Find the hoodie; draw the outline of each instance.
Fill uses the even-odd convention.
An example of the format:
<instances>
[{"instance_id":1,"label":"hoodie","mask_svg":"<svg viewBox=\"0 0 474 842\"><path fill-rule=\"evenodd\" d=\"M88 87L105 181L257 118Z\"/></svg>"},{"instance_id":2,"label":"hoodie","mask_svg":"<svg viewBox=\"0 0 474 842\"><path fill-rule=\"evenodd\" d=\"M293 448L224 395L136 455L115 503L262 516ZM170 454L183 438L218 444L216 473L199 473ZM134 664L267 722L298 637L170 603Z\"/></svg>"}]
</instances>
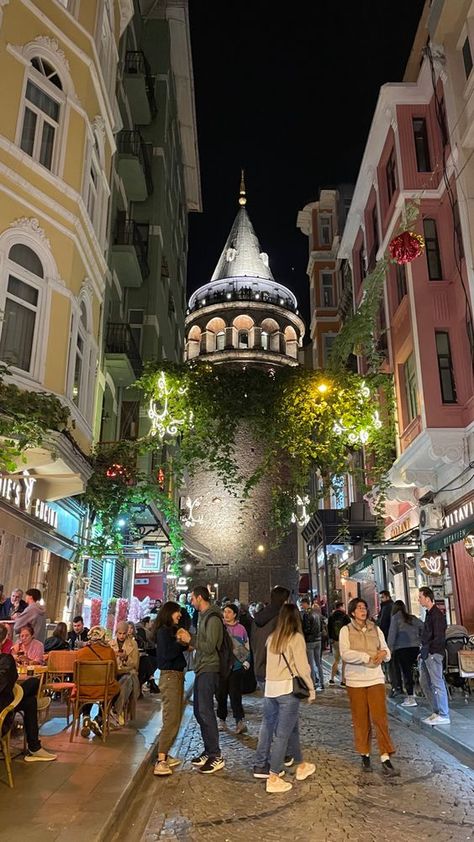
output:
<instances>
[{"instance_id":1,"label":"hoodie","mask_svg":"<svg viewBox=\"0 0 474 842\"><path fill-rule=\"evenodd\" d=\"M195 647L194 668L196 675L203 673L219 673L220 669L219 649L222 643L224 631L224 626L221 611L211 604L207 611L199 613L197 630L197 634L192 637L192 642Z\"/></svg>"},{"instance_id":2,"label":"hoodie","mask_svg":"<svg viewBox=\"0 0 474 842\"><path fill-rule=\"evenodd\" d=\"M270 604L263 609L254 617L251 638L251 645L254 662L254 669L255 675L258 681L264 681L266 676L266 643L269 636L274 630L276 626L281 606Z\"/></svg>"},{"instance_id":3,"label":"hoodie","mask_svg":"<svg viewBox=\"0 0 474 842\"><path fill-rule=\"evenodd\" d=\"M30 623L34 630L34 637L44 644L46 636L46 615L45 608L38 602L33 602L27 606L27 607L16 621L14 627L14 632L17 633L26 625Z\"/></svg>"}]
</instances>

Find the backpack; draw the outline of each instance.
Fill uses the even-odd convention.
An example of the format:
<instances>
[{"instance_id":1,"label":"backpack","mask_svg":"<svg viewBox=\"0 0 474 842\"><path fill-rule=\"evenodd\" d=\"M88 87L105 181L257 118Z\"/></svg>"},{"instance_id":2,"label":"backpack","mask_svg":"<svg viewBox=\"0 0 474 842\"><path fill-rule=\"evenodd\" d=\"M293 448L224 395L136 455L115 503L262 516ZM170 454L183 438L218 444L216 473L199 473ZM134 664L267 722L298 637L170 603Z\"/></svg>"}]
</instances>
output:
<instances>
[{"instance_id":1,"label":"backpack","mask_svg":"<svg viewBox=\"0 0 474 842\"><path fill-rule=\"evenodd\" d=\"M219 618L222 625L223 632L222 643L217 649L219 657L219 674L222 679L227 679L232 671L235 660L232 637L228 632L224 624L223 620ZM206 626L207 624L209 618L206 618ZM214 617L218 615L210 615Z\"/></svg>"}]
</instances>

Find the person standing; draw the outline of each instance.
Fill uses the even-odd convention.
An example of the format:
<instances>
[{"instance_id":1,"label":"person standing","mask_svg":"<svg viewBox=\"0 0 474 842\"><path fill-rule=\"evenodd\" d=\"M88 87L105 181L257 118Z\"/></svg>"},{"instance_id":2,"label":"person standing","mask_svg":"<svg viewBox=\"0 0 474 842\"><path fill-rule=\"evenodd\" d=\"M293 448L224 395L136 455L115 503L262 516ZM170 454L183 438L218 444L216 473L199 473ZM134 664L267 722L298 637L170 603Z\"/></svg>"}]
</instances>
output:
<instances>
[{"instance_id":1,"label":"person standing","mask_svg":"<svg viewBox=\"0 0 474 842\"><path fill-rule=\"evenodd\" d=\"M275 629L268 639L266 647L267 651L265 694L263 709L263 720L255 758L254 777L266 778L266 792L271 793L282 793L292 789L292 783L282 780L281 775L286 757L290 756L296 763L296 780L303 781L317 770L315 765L303 761L299 736L299 721L300 699L293 694L293 675L298 675L303 679L309 690L309 701L314 701L315 691L313 687L299 611L295 605L285 603L280 610ZM269 741L266 734L270 734Z\"/></svg>"},{"instance_id":2,"label":"person standing","mask_svg":"<svg viewBox=\"0 0 474 842\"><path fill-rule=\"evenodd\" d=\"M310 602L309 597L302 597L299 602L303 633L305 639L306 651L310 667L313 684L316 690L324 691L324 678L322 664L322 619L321 614L313 613Z\"/></svg>"},{"instance_id":3,"label":"person standing","mask_svg":"<svg viewBox=\"0 0 474 842\"><path fill-rule=\"evenodd\" d=\"M254 618L251 635L251 646L253 655L255 676L261 690L263 690L264 686L266 669L266 643L269 636L275 629L281 607L289 601L290 593L287 588L280 586L276 586L271 590L270 600L270 604L257 613Z\"/></svg>"},{"instance_id":4,"label":"person standing","mask_svg":"<svg viewBox=\"0 0 474 842\"><path fill-rule=\"evenodd\" d=\"M160 672L159 688L161 693L162 707L162 728L159 736L158 757L154 767L154 775L159 776L170 776L174 767L180 764L180 760L171 756L169 752L178 732L182 717L184 693L184 672L186 665L184 653L187 649L191 639L190 633L182 628L179 641L177 637L181 615L186 612L186 607L169 600L162 605L156 621L156 641L157 661Z\"/></svg>"},{"instance_id":5,"label":"person standing","mask_svg":"<svg viewBox=\"0 0 474 842\"><path fill-rule=\"evenodd\" d=\"M196 635L191 638L195 653L194 667L195 675L193 700L195 718L199 724L204 745L204 751L190 761L203 774L211 774L223 768L225 763L220 750L218 728L214 707L214 696L218 693L220 665L219 652L225 631L220 611L210 603L210 592L205 586L197 586L192 593L192 605L198 612L199 616ZM186 642L188 632L184 629L178 629L176 640Z\"/></svg>"},{"instance_id":6,"label":"person standing","mask_svg":"<svg viewBox=\"0 0 474 842\"><path fill-rule=\"evenodd\" d=\"M407 612L405 604L402 600L396 600L393 605L392 614L387 643L393 657L397 662L398 668L402 675L407 695L406 699L402 702L402 706L416 706L417 704L414 694L414 681L413 670L419 653L423 623L416 617Z\"/></svg>"},{"instance_id":7,"label":"person standing","mask_svg":"<svg viewBox=\"0 0 474 842\"><path fill-rule=\"evenodd\" d=\"M334 658L331 670L330 684L335 684L335 679L338 673L338 669L340 660L339 637L341 628L350 623L350 619L346 613L342 601L337 601L334 606L334 609L329 618L328 623L328 633L332 648ZM341 680L340 685L345 687L345 665L342 660Z\"/></svg>"},{"instance_id":8,"label":"person standing","mask_svg":"<svg viewBox=\"0 0 474 842\"><path fill-rule=\"evenodd\" d=\"M386 641L388 638L392 613L394 603L388 590L383 590L379 592L381 604L381 608L377 618L377 624L381 629ZM386 673L391 685L390 697L403 693L401 672L397 662L393 657L387 665L386 669Z\"/></svg>"},{"instance_id":9,"label":"person standing","mask_svg":"<svg viewBox=\"0 0 474 842\"><path fill-rule=\"evenodd\" d=\"M229 696L236 727L236 734L244 733L247 729L242 702L242 680L244 673L250 666L250 652L247 631L239 621L239 609L235 604L229 603L223 610L225 629L232 639L235 659L232 670L228 677L220 676L217 696L218 704L217 714L220 729L224 728L227 715L227 697Z\"/></svg>"},{"instance_id":10,"label":"person standing","mask_svg":"<svg viewBox=\"0 0 474 842\"><path fill-rule=\"evenodd\" d=\"M32 588L27 590L25 594L27 606L21 614L17 617L14 627L14 632L19 633L22 628L30 623L33 628L34 632L34 637L44 645L46 634L46 615L44 606L40 604L41 597L41 593L37 588Z\"/></svg>"},{"instance_id":11,"label":"person standing","mask_svg":"<svg viewBox=\"0 0 474 842\"><path fill-rule=\"evenodd\" d=\"M354 740L356 751L361 755L362 771L371 772L370 750L372 725L375 729L381 760L383 774L389 777L399 776L399 772L392 765L390 757L395 751L389 732L386 706L385 679L381 664L390 660L390 653L382 631L377 625L368 619L368 605L364 599L355 598L350 601L348 608L350 623L341 628L339 636L339 646L342 659L346 666L346 681L352 716Z\"/></svg>"},{"instance_id":12,"label":"person standing","mask_svg":"<svg viewBox=\"0 0 474 842\"><path fill-rule=\"evenodd\" d=\"M426 609L426 614L421 639L421 648L419 656L420 672L420 684L424 694L432 710L431 715L421 720L431 726L445 724L450 724L450 715L447 690L443 675L443 664L445 651L446 617L435 603L434 593L431 588L425 586L419 589L419 604Z\"/></svg>"}]
</instances>

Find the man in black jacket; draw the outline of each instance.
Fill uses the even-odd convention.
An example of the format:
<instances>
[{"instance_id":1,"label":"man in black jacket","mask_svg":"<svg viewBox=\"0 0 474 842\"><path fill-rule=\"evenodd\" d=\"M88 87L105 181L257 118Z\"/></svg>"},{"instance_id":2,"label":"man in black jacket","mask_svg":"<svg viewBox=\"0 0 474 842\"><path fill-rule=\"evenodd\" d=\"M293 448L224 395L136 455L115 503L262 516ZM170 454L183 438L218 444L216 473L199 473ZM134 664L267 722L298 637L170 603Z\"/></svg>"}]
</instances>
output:
<instances>
[{"instance_id":1,"label":"man in black jacket","mask_svg":"<svg viewBox=\"0 0 474 842\"><path fill-rule=\"evenodd\" d=\"M28 749L28 753L25 757L25 761L29 762L44 761L52 761L56 759L56 755L46 751L41 745L38 732L37 703L38 679L34 678L28 678L22 683L23 697L15 708L23 713L24 725ZM13 701L14 696L13 689L18 677L15 659L9 654L0 654L0 710L2 710ZM14 716L14 710L7 717L4 723L4 731L10 727Z\"/></svg>"},{"instance_id":2,"label":"man in black jacket","mask_svg":"<svg viewBox=\"0 0 474 842\"><path fill-rule=\"evenodd\" d=\"M12 591L11 597L9 597L4 601L0 607L0 619L9 620L22 613L27 608L27 604L23 597L23 590L17 588Z\"/></svg>"},{"instance_id":3,"label":"man in black jacket","mask_svg":"<svg viewBox=\"0 0 474 842\"><path fill-rule=\"evenodd\" d=\"M386 640L388 639L392 613L394 603L388 590L383 590L380 592L381 608L377 620L377 624L380 628ZM382 666L391 684L390 697L403 693L401 673L399 665L395 658L391 658L390 662Z\"/></svg>"},{"instance_id":4,"label":"man in black jacket","mask_svg":"<svg viewBox=\"0 0 474 842\"><path fill-rule=\"evenodd\" d=\"M324 680L322 664L322 618L321 614L312 613L310 599L307 597L302 597L299 603L303 632L305 638L306 650L312 678L315 689L320 690L324 690Z\"/></svg>"},{"instance_id":5,"label":"man in black jacket","mask_svg":"<svg viewBox=\"0 0 474 842\"><path fill-rule=\"evenodd\" d=\"M334 609L329 618L328 623L328 635L331 642L334 657L329 684L334 684L338 669L339 663L341 659L339 647L339 636L341 628L350 623L350 618L344 610L344 604L340 601L335 603ZM345 677L344 662L342 662L341 686L345 686Z\"/></svg>"},{"instance_id":6,"label":"man in black jacket","mask_svg":"<svg viewBox=\"0 0 474 842\"><path fill-rule=\"evenodd\" d=\"M425 586L419 589L419 603L426 611L424 626L422 634L419 660L420 672L420 684L424 694L432 710L432 714L422 721L430 725L450 724L450 716L447 691L443 675L443 665L445 649L446 618L442 611L436 606L433 592L431 588Z\"/></svg>"}]
</instances>

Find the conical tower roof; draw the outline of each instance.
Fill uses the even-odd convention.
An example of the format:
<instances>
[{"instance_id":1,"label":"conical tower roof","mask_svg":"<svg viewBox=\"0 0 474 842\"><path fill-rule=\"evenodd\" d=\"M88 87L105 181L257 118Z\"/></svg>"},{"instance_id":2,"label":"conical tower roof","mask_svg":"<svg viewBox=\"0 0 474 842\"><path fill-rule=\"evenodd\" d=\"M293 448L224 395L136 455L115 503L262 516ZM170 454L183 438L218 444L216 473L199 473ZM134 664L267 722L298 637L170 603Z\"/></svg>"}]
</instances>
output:
<instances>
[{"instance_id":1,"label":"conical tower roof","mask_svg":"<svg viewBox=\"0 0 474 842\"><path fill-rule=\"evenodd\" d=\"M231 279L244 281L251 278L274 281L268 262L268 255L262 252L259 242L245 207L245 191L241 186L240 201L241 206L236 217L210 282Z\"/></svg>"}]
</instances>

